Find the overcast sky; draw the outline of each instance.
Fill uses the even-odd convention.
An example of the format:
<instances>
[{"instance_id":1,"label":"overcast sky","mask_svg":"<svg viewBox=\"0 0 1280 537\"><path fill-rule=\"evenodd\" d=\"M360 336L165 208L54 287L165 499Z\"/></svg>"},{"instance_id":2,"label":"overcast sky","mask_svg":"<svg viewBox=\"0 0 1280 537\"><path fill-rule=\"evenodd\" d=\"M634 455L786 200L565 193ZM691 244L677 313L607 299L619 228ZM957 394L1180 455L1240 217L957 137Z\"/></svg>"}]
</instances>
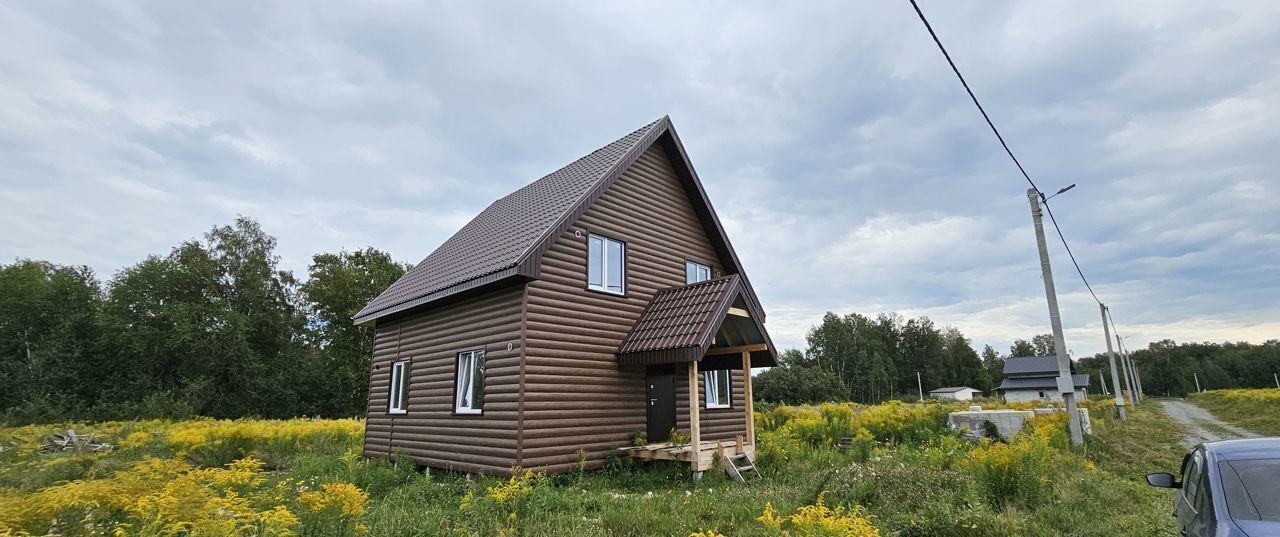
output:
<instances>
[{"instance_id":1,"label":"overcast sky","mask_svg":"<svg viewBox=\"0 0 1280 537\"><path fill-rule=\"evenodd\" d=\"M92 266L102 278L242 214L258 219L279 241L282 264L302 276L313 253L371 246L416 263L491 201L664 114L670 114L769 314L768 328L779 346L803 346L806 331L825 311L925 315L1006 353L1012 339L1050 331L1024 182L1002 152L906 1L825 3L647 2L625 7L604 3L356 3L25 2L0 9L0 259L31 258ZM1079 184L1052 204L1082 267L1134 349L1159 339L1260 342L1280 335L1280 2L950 2L922 0L922 7L1030 174L1044 190ZM1080 356L1104 349L1098 312L1057 241L1050 242L1069 349Z\"/></svg>"}]
</instances>

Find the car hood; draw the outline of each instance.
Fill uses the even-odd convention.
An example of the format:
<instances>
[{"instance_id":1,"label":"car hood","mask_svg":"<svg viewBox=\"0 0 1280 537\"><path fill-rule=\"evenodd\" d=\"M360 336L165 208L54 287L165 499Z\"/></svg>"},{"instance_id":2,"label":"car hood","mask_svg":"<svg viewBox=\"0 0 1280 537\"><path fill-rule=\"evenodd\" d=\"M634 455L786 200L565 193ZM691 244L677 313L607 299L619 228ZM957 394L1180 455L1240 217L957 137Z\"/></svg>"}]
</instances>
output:
<instances>
[{"instance_id":1,"label":"car hood","mask_svg":"<svg viewBox=\"0 0 1280 537\"><path fill-rule=\"evenodd\" d=\"M1249 537L1275 537L1280 536L1280 522L1263 521L1255 520L1233 520L1234 524L1238 527Z\"/></svg>"}]
</instances>

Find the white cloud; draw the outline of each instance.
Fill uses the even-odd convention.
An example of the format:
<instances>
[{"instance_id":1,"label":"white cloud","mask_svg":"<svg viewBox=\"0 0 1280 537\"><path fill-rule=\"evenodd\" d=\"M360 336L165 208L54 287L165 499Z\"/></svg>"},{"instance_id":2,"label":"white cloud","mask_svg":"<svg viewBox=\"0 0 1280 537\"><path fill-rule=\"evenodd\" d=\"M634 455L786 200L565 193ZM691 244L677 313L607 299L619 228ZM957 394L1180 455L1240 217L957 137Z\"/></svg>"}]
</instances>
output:
<instances>
[{"instance_id":1,"label":"white cloud","mask_svg":"<svg viewBox=\"0 0 1280 537\"><path fill-rule=\"evenodd\" d=\"M0 6L0 185L0 259L31 257L92 265L104 276L242 214L258 218L278 239L285 266L303 272L312 253L373 245L409 262L419 260L492 200L663 114L670 113L768 311L771 333L782 345L802 345L804 333L825 311L925 315L1003 350L1012 339L1049 331L1023 180L1005 157L908 6L830 1L783 7L770 3L700 4L423 5L391 2L353 6L316 4L180 5L113 2ZM1185 2L1098 6L1064 2L973 5L927 1L924 9L1022 161L1044 189L1079 184L1052 205L1087 275L1136 342L1160 339L1262 339L1277 332L1280 258L1280 155L1277 5L1261 1L1219 5ZM1051 244L1069 346L1079 354L1102 349L1096 307L1058 245Z\"/></svg>"}]
</instances>

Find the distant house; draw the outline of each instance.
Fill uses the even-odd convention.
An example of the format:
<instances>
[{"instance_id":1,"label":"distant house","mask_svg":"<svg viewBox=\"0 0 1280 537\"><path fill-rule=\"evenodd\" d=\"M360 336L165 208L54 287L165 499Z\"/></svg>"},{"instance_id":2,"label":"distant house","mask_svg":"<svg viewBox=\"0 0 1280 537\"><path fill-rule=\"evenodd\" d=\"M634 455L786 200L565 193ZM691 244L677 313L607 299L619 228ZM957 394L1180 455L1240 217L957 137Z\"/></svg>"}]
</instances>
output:
<instances>
[{"instance_id":1,"label":"distant house","mask_svg":"<svg viewBox=\"0 0 1280 537\"><path fill-rule=\"evenodd\" d=\"M710 468L713 462L755 455L751 368L776 365L776 352L764 327L765 313L669 119L665 116L492 203L353 317L355 323L375 327L364 454L371 457L407 456L424 466L491 474L510 474L515 467L550 473L600 467L621 448L642 444L625 453L642 458L688 461L696 473Z\"/></svg>"},{"instance_id":2,"label":"distant house","mask_svg":"<svg viewBox=\"0 0 1280 537\"><path fill-rule=\"evenodd\" d=\"M1011 357L1005 361L1003 373L1004 378L997 390L1008 402L1043 400L1062 400L1057 387L1058 365L1056 356L1036 356L1034 357ZM1072 382L1078 399L1086 398L1089 381L1089 374L1072 374Z\"/></svg>"},{"instance_id":3,"label":"distant house","mask_svg":"<svg viewBox=\"0 0 1280 537\"><path fill-rule=\"evenodd\" d=\"M983 393L982 391L968 387L944 387L929 391L930 396L937 399L964 400L972 400L975 395L979 395Z\"/></svg>"}]
</instances>

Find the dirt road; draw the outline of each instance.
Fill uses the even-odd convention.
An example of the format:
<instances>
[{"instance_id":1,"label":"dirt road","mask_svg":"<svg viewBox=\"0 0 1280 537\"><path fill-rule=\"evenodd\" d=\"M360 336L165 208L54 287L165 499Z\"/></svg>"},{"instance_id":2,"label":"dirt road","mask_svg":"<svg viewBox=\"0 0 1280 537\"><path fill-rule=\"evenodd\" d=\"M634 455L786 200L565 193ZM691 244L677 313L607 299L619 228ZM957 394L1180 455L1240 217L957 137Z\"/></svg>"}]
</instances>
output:
<instances>
[{"instance_id":1,"label":"dirt road","mask_svg":"<svg viewBox=\"0 0 1280 537\"><path fill-rule=\"evenodd\" d=\"M1190 447L1202 442L1243 438L1254 438L1260 435L1239 427L1223 422L1201 407L1181 400L1162 400L1163 409L1168 416L1184 428L1185 434L1183 441L1186 446Z\"/></svg>"}]
</instances>

